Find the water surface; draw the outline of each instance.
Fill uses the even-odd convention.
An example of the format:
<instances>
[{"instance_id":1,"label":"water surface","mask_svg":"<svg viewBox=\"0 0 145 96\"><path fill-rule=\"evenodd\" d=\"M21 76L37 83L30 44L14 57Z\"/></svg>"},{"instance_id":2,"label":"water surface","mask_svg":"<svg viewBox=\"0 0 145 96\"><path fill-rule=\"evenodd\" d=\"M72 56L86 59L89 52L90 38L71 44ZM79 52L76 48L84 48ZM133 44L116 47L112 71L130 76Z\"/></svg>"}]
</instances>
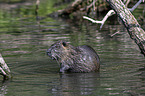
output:
<instances>
[{"instance_id":1,"label":"water surface","mask_svg":"<svg viewBox=\"0 0 145 96\"><path fill-rule=\"evenodd\" d=\"M55 18L50 18L45 15L58 8L52 8L52 6L46 7L51 3L55 2L51 0L45 0L40 3L40 10L45 10L39 12L39 15L44 18L36 21L36 16L34 12L35 8L35 2L31 1L13 4L7 4L13 6L9 9L1 8L0 13L0 50L6 62L10 68L13 75L13 79L4 83L1 83L0 90L0 95L13 96L41 96L39 95L48 96L78 96L80 95L97 96L145 96L145 60L138 47L130 38L124 26L118 23L117 19L113 21L107 21L101 30L99 30L99 24L92 24L84 20L83 22L71 21L67 19ZM46 54L46 51L49 46L59 40L65 40L74 46L77 46L86 44L92 46L96 50L100 57L101 61L101 67L99 73L63 73L65 74L59 73L59 66L56 61L51 60ZM142 11L140 8L136 12L135 16L139 16ZM118 31L121 32L113 37L109 36ZM141 26L145 29L144 25ZM0 79L2 80L2 76Z\"/></svg>"}]
</instances>

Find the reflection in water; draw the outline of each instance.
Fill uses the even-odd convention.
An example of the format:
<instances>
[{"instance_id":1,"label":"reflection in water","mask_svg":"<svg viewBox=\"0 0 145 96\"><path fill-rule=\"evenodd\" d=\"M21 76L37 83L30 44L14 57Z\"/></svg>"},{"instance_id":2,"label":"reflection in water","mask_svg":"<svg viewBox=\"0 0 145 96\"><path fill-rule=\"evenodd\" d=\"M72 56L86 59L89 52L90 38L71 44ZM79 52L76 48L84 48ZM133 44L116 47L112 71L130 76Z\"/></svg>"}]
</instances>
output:
<instances>
[{"instance_id":1,"label":"reflection in water","mask_svg":"<svg viewBox=\"0 0 145 96\"><path fill-rule=\"evenodd\" d=\"M0 86L0 96L5 96L7 94L8 90L7 85L8 87L9 81L4 81L6 82L2 82L2 84Z\"/></svg>"},{"instance_id":2,"label":"reflection in water","mask_svg":"<svg viewBox=\"0 0 145 96\"><path fill-rule=\"evenodd\" d=\"M55 84L51 86L53 88L49 89L49 92L52 92L52 94L58 96L58 95L67 96L72 96L76 95L77 96L82 95L86 95L93 94L93 91L97 90L97 88L100 84L99 75L99 73L95 73L96 72L92 73L68 73L60 74L60 80L58 81L59 83L59 85L56 85L56 81L55 83L53 82L51 82Z\"/></svg>"},{"instance_id":3,"label":"reflection in water","mask_svg":"<svg viewBox=\"0 0 145 96\"><path fill-rule=\"evenodd\" d=\"M138 69L138 71L137 69L135 74L134 77L138 77L136 79L128 80L128 81L131 86L128 90L124 90L124 93L129 95L130 96L145 96L145 67L142 67Z\"/></svg>"}]
</instances>

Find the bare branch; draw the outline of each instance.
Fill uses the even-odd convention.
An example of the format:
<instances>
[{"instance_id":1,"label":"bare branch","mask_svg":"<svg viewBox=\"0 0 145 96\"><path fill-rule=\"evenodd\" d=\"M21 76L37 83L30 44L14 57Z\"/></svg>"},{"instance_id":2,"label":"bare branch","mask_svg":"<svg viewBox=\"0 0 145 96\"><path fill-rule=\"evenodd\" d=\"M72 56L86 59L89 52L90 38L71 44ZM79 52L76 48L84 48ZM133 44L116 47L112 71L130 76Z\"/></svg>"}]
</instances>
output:
<instances>
[{"instance_id":1,"label":"bare branch","mask_svg":"<svg viewBox=\"0 0 145 96\"><path fill-rule=\"evenodd\" d=\"M115 14L114 10L110 10L103 19L102 21L94 20L93 19L86 16L83 16L83 18L88 20L92 22L93 23L101 23L100 29L101 29L108 17L109 17Z\"/></svg>"},{"instance_id":2,"label":"bare branch","mask_svg":"<svg viewBox=\"0 0 145 96\"><path fill-rule=\"evenodd\" d=\"M132 8L128 8L129 11L133 12L138 6L138 4L139 6L141 2L144 2L144 0L139 0Z\"/></svg>"},{"instance_id":3,"label":"bare branch","mask_svg":"<svg viewBox=\"0 0 145 96\"><path fill-rule=\"evenodd\" d=\"M93 20L92 18L85 16L83 16L83 18L88 20L92 22L93 23L101 23L100 30L102 28L104 24L108 17L109 17L115 14L114 10L110 10L105 16L102 21L97 20ZM144 2L144 0L139 0L132 8L128 8L129 11L133 12L141 2ZM91 4L90 6L92 6L94 2L92 3ZM128 3L130 1L128 0L126 3ZM95 1L96 1L97 0L95 0Z\"/></svg>"}]
</instances>

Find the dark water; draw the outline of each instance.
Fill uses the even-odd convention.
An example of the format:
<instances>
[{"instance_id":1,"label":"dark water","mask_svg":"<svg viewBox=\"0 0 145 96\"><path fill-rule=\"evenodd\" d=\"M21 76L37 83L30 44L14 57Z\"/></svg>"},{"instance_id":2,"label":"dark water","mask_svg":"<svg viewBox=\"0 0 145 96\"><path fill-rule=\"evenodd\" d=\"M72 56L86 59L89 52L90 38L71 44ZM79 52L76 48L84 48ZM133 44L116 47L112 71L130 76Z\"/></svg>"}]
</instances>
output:
<instances>
[{"instance_id":1,"label":"dark water","mask_svg":"<svg viewBox=\"0 0 145 96\"><path fill-rule=\"evenodd\" d=\"M49 4L54 2L54 0L45 0L40 3L40 10L48 10L43 12L42 11L38 14L46 17L44 18L38 21L36 19L35 12L34 14L35 5L32 1L13 4L7 4L12 7L1 8L0 13L0 50L6 62L10 68L14 78L10 81L0 84L0 92L1 96L60 96L77 96L81 95L94 96L145 96L145 58L141 55L137 45L130 38L125 28L120 24L116 23L112 25L112 22L118 22L115 20L106 22L102 30L99 30L99 24L92 24L88 22L78 22L74 20L73 21L62 19L55 18L55 19L48 17L47 18L45 14L57 9L50 9L48 6ZM51 60L46 54L46 50L50 45L59 40L66 40L71 44L75 46L82 45L86 44L92 46L96 50L99 55L101 59L101 68L99 73L68 73L62 74L58 72L59 66L56 61ZM142 9L137 9L135 16L142 14ZM120 33L116 35L111 38L110 35L120 30ZM46 1L50 3L45 4ZM145 29L144 24L142 27ZM8 3L4 3L3 5ZM0 79L2 80L2 76Z\"/></svg>"}]
</instances>

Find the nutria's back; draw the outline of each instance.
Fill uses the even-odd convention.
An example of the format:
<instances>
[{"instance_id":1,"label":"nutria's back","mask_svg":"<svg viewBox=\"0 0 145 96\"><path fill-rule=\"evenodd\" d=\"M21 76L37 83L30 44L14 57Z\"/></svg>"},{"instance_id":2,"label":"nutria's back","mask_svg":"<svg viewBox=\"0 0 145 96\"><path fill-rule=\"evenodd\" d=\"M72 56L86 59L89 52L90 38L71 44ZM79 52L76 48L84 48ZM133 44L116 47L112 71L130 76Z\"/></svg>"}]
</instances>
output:
<instances>
[{"instance_id":1,"label":"nutria's back","mask_svg":"<svg viewBox=\"0 0 145 96\"><path fill-rule=\"evenodd\" d=\"M99 57L96 52L92 47L86 45L75 47L69 44L64 41L59 41L57 42L50 47L47 51L48 57L49 55L52 59L56 59L60 64L60 72L85 72L98 71L100 67L99 58Z\"/></svg>"}]
</instances>

